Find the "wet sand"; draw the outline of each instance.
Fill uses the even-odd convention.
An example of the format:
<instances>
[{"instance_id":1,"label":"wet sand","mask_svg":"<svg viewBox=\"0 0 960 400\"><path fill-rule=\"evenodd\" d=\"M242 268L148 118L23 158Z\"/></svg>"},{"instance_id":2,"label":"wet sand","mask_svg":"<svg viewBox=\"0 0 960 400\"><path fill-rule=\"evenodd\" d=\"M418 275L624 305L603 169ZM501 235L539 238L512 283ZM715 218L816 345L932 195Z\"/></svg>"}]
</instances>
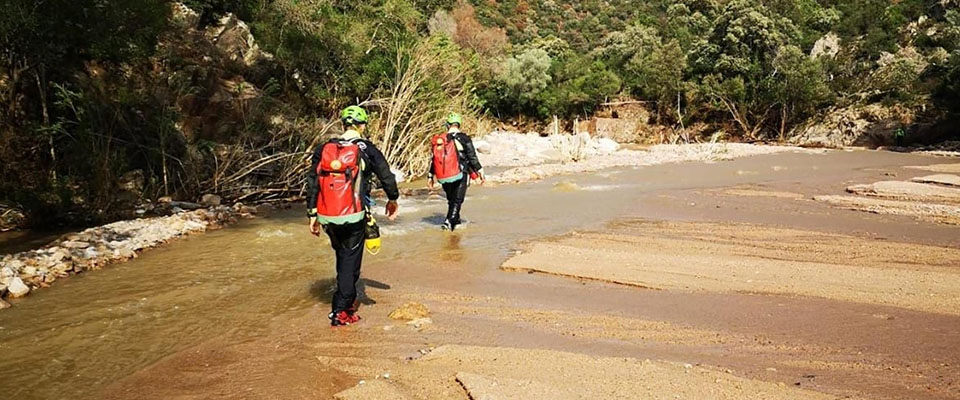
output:
<instances>
[{"instance_id":1,"label":"wet sand","mask_svg":"<svg viewBox=\"0 0 960 400\"><path fill-rule=\"evenodd\" d=\"M559 179L526 185L508 193L503 188L471 190L465 213L479 217L458 234L419 233L417 248L387 250L388 257L369 258L364 270L365 303L360 324L336 330L328 328L327 304L292 309L254 326L237 326L173 352L96 392L96 398L283 398L387 398L467 399L470 393L501 395L500 388L534 397L574 398L599 394L620 398L797 398L960 399L960 318L939 300L950 301L960 240L956 227L899 216L872 214L836 208L810 200L816 195L841 195L849 185L929 175L928 171L903 167L947 162L940 158L877 152L829 152L825 154L782 154L716 163L688 163L608 171L608 175L568 178L575 186L571 193L554 191ZM597 251L578 244L578 236L635 255L654 248L673 258L712 254L731 260L726 273L749 261L764 274L764 280L732 279L706 267L701 278L673 274L675 282L657 281L672 274L656 274L642 280L656 290L592 280L502 271L497 268L525 247L562 242L575 251ZM413 326L386 317L395 308L411 300L430 307L432 323ZM542 210L518 211L512 202L546 194L567 200L571 211L558 204L545 204ZM898 285L933 292L935 301L916 296L896 296L892 302L882 292ZM599 216L590 223L566 223L565 213ZM545 257L561 267L583 255L564 253L564 257ZM668 257L657 262L679 269L689 265ZM811 280L787 287L780 280ZM827 279L834 270L855 272ZM507 236L505 228L524 232Z\"/></svg>"},{"instance_id":2,"label":"wet sand","mask_svg":"<svg viewBox=\"0 0 960 400\"><path fill-rule=\"evenodd\" d=\"M617 283L646 289L811 296L844 301L893 306L914 310L960 316L960 249L887 242L882 240L743 224L688 223L653 222L640 220L620 222L598 232L580 233L531 243L527 250L505 262L500 268L506 271L537 272Z\"/></svg>"}]
</instances>

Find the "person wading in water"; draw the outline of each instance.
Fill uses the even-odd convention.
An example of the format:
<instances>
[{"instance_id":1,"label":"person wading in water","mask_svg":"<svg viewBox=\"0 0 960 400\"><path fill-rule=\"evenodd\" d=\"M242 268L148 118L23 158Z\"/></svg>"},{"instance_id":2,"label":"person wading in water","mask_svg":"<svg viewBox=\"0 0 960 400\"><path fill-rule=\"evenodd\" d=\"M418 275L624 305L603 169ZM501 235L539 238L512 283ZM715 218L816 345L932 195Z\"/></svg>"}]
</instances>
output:
<instances>
[{"instance_id":1,"label":"person wading in water","mask_svg":"<svg viewBox=\"0 0 960 400\"><path fill-rule=\"evenodd\" d=\"M438 181L442 186L448 202L448 209L442 229L454 231L461 222L460 212L471 179L479 180L482 185L486 180L474 146L470 136L460 130L462 123L462 116L453 112L447 118L445 122L448 132L439 134L430 139L433 158L429 176L429 185L431 190Z\"/></svg>"},{"instance_id":2,"label":"person wading in water","mask_svg":"<svg viewBox=\"0 0 960 400\"><path fill-rule=\"evenodd\" d=\"M309 229L313 235L319 236L321 231L325 231L336 254L337 284L332 303L332 311L329 315L332 326L342 326L358 322L360 318L356 313L357 290L356 285L359 279L365 239L371 239L368 234L371 229L376 230L375 221L363 200L370 190L370 178L375 175L380 182L387 196L386 213L390 221L397 217L399 193L394 175L384 156L372 143L361 136L366 131L367 113L362 107L350 106L342 111L341 118L344 130L343 135L318 146L313 153L307 177L308 189L307 194ZM379 247L379 236L377 232L377 247Z\"/></svg>"}]
</instances>

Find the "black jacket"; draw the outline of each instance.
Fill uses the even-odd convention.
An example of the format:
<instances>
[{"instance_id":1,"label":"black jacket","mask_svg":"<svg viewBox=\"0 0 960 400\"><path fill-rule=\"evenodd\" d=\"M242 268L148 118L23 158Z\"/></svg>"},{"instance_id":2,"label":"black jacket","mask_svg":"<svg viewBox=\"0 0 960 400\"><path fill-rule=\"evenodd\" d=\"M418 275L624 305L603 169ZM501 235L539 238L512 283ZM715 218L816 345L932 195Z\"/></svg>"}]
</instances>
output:
<instances>
[{"instance_id":1,"label":"black jacket","mask_svg":"<svg viewBox=\"0 0 960 400\"><path fill-rule=\"evenodd\" d=\"M365 165L361 178L361 193L368 194L371 189L370 180L374 175L379 180L389 200L396 200L400 197L395 177L385 157L371 142L365 139L351 139L361 148L361 156ZM322 149L325 143L318 145L311 156L311 168L307 173L307 207L310 214L315 212L319 188L318 184L317 167L321 160Z\"/></svg>"},{"instance_id":2,"label":"black jacket","mask_svg":"<svg viewBox=\"0 0 960 400\"><path fill-rule=\"evenodd\" d=\"M462 150L458 151L458 156L462 171L468 172L477 172L482 170L482 166L480 162L474 145L470 136L463 132L454 132L448 133L448 137L460 143ZM433 164L431 163L430 175L434 176Z\"/></svg>"}]
</instances>

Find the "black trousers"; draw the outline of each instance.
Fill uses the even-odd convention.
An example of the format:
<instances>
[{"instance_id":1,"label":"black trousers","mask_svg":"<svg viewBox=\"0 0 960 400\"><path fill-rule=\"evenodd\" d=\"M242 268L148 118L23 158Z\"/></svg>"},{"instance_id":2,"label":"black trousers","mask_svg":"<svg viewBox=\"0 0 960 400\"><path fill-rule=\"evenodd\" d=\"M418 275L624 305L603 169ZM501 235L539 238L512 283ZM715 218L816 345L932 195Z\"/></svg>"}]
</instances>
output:
<instances>
[{"instance_id":1,"label":"black trousers","mask_svg":"<svg viewBox=\"0 0 960 400\"><path fill-rule=\"evenodd\" d=\"M357 283L359 279L363 253L365 236L364 221L352 224L342 225L329 224L325 226L325 231L329 237L336 256L337 286L332 302L332 311L337 312L352 309L357 298Z\"/></svg>"},{"instance_id":2,"label":"black trousers","mask_svg":"<svg viewBox=\"0 0 960 400\"><path fill-rule=\"evenodd\" d=\"M469 183L469 177L465 174L462 179L454 182L446 183L442 184L448 203L448 210L446 218L452 225L459 225L461 222L460 213L466 194Z\"/></svg>"}]
</instances>

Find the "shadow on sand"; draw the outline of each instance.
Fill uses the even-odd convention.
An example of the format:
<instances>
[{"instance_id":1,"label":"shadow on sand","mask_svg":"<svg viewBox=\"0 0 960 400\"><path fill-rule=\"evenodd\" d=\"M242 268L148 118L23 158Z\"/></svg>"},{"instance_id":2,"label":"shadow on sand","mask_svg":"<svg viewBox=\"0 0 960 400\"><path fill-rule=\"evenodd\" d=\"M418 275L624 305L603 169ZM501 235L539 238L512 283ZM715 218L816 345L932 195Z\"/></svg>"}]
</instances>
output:
<instances>
[{"instance_id":1,"label":"shadow on sand","mask_svg":"<svg viewBox=\"0 0 960 400\"><path fill-rule=\"evenodd\" d=\"M313 282L309 289L311 297L324 304L331 304L333 295L336 289L336 278L325 278ZM391 290L391 285L371 279L361 278L357 284L358 297L357 298L358 302L363 305L372 305L377 303L375 300L368 296L366 291L367 287L382 290Z\"/></svg>"}]
</instances>

